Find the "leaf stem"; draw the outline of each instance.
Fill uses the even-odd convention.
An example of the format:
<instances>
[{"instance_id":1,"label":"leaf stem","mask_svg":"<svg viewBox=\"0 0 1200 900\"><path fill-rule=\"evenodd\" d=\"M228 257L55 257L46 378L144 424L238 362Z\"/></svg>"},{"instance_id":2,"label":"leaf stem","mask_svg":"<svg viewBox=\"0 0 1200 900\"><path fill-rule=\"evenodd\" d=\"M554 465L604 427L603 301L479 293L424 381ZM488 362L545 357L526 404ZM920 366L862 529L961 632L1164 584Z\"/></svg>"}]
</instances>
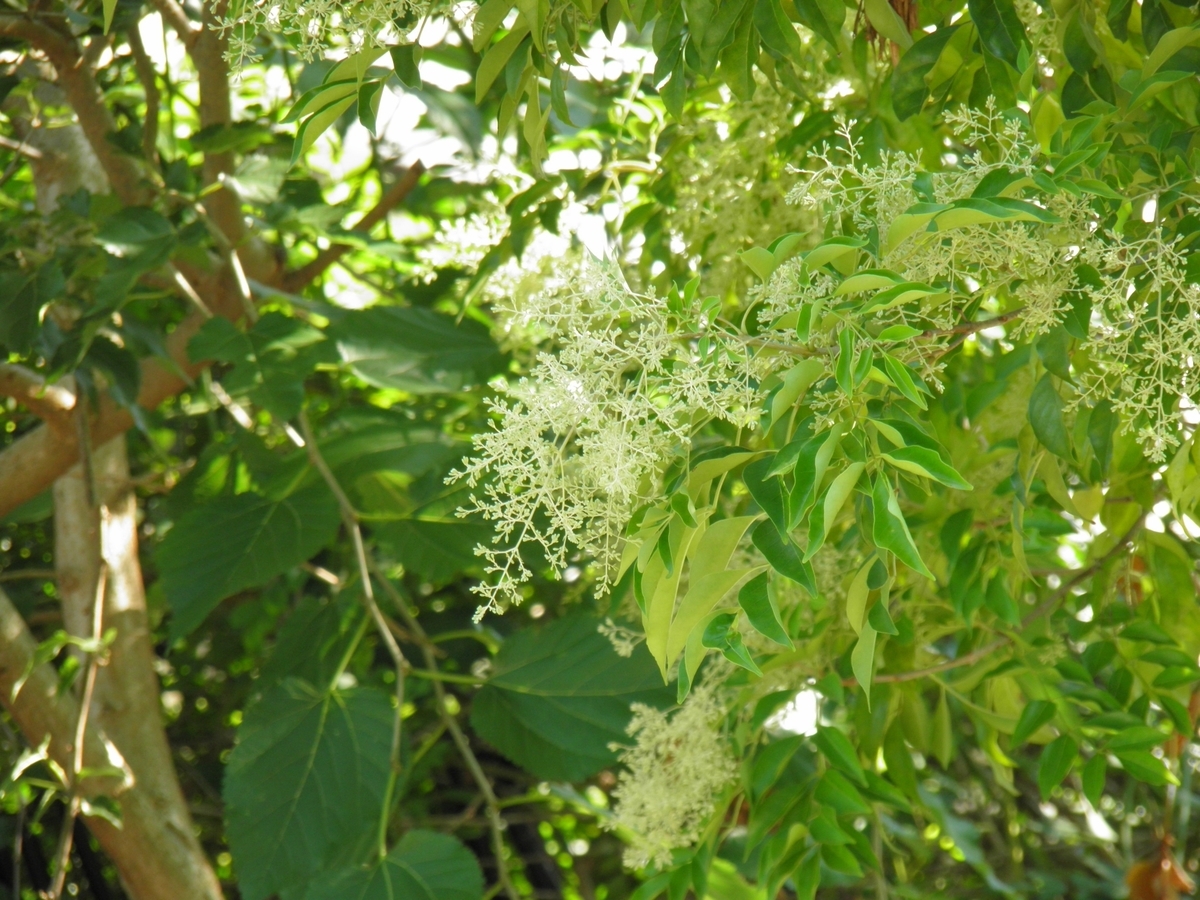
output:
<instances>
[{"instance_id":1,"label":"leaf stem","mask_svg":"<svg viewBox=\"0 0 1200 900\"><path fill-rule=\"evenodd\" d=\"M505 863L503 834L506 824L500 814L501 806L490 783L459 724L446 706L446 695L442 680L431 680L438 712L485 800L497 869L497 885L487 896L495 896L502 891L510 900L519 900L519 895L511 880ZM434 672L438 670L434 644L409 608L406 599L395 585L369 560L372 570L398 611L406 626L415 637L429 671Z\"/></svg>"},{"instance_id":2,"label":"leaf stem","mask_svg":"<svg viewBox=\"0 0 1200 900\"><path fill-rule=\"evenodd\" d=\"M401 765L401 732L405 690L405 676L411 667L398 644L376 602L358 515L320 451L306 412L303 408L297 416L309 460L325 481L336 498L344 526L351 536L361 579L363 601L393 661L396 671L395 711L390 758L390 771L380 818L378 834L378 847L381 860L387 855L387 823L390 815L391 799Z\"/></svg>"}]
</instances>

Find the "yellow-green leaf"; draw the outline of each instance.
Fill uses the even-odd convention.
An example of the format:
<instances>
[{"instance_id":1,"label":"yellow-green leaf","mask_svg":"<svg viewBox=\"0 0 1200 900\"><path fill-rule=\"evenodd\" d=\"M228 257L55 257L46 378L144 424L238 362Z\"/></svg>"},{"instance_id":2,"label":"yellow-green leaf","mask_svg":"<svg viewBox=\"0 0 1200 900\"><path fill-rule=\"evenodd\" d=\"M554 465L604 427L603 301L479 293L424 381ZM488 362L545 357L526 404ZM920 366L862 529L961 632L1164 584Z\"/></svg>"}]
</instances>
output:
<instances>
[{"instance_id":1,"label":"yellow-green leaf","mask_svg":"<svg viewBox=\"0 0 1200 900\"><path fill-rule=\"evenodd\" d=\"M851 654L851 667L856 679L864 691L869 709L870 705L871 686L874 674L877 633L869 624L865 624Z\"/></svg>"}]
</instances>

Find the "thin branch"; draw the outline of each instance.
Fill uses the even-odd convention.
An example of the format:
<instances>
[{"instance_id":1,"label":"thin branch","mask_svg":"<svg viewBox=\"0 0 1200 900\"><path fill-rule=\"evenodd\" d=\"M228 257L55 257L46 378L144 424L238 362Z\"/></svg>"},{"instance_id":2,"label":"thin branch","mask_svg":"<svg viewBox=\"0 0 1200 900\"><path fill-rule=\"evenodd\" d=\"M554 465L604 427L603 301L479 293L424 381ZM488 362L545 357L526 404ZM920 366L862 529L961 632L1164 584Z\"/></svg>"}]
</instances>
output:
<instances>
[{"instance_id":1,"label":"thin branch","mask_svg":"<svg viewBox=\"0 0 1200 900\"><path fill-rule=\"evenodd\" d=\"M394 208L402 203L416 186L425 169L424 165L419 161L408 168L386 192L376 205L358 221L352 230L356 232L367 233ZM320 252L314 259L299 269L286 274L283 279L283 289L288 292L296 293L316 279L352 249L352 244L335 244Z\"/></svg>"},{"instance_id":2,"label":"thin branch","mask_svg":"<svg viewBox=\"0 0 1200 900\"><path fill-rule=\"evenodd\" d=\"M405 693L405 676L411 669L376 602L358 515L320 451L306 412L302 409L298 418L309 460L321 475L337 500L343 524L352 537L362 585L363 600L392 659L396 670L396 707L393 725L390 771L379 824L378 845L381 860L386 854L386 828L396 781L401 770L401 727Z\"/></svg>"},{"instance_id":3,"label":"thin branch","mask_svg":"<svg viewBox=\"0 0 1200 900\"><path fill-rule=\"evenodd\" d=\"M16 364L0 363L0 396L11 397L26 407L30 412L48 422L63 426L76 404L76 395L64 386L56 384L48 384L42 376L27 368Z\"/></svg>"},{"instance_id":4,"label":"thin branch","mask_svg":"<svg viewBox=\"0 0 1200 900\"><path fill-rule=\"evenodd\" d=\"M5 572L0 572L0 583L22 580L54 580L56 577L56 571L51 569L30 568L32 569L22 569Z\"/></svg>"},{"instance_id":5,"label":"thin branch","mask_svg":"<svg viewBox=\"0 0 1200 900\"><path fill-rule=\"evenodd\" d=\"M8 149L34 160L40 160L44 158L44 154L36 148L29 145L24 141L17 141L0 134L0 148Z\"/></svg>"},{"instance_id":6,"label":"thin branch","mask_svg":"<svg viewBox=\"0 0 1200 900\"><path fill-rule=\"evenodd\" d=\"M149 165L157 167L158 163L157 144L161 98L157 83L157 72L143 45L139 29L135 27L128 30L127 38L134 61L138 79L142 84L145 95L146 108L142 139L143 156Z\"/></svg>"},{"instance_id":7,"label":"thin branch","mask_svg":"<svg viewBox=\"0 0 1200 900\"><path fill-rule=\"evenodd\" d=\"M510 878L504 858L505 849L503 835L506 825L501 815L501 807L490 782L456 719L447 708L445 688L440 680L432 680L432 685L438 712L485 800L496 862L498 882L493 896L502 891L511 900L519 900L519 895ZM409 608L406 599L371 559L371 568L409 629L416 637L428 671L437 671L436 647Z\"/></svg>"},{"instance_id":8,"label":"thin branch","mask_svg":"<svg viewBox=\"0 0 1200 900\"><path fill-rule=\"evenodd\" d=\"M189 51L199 36L200 30L199 24L191 21L183 7L174 0L151 0L151 5L161 14L164 21L170 24Z\"/></svg>"},{"instance_id":9,"label":"thin branch","mask_svg":"<svg viewBox=\"0 0 1200 900\"><path fill-rule=\"evenodd\" d=\"M79 789L80 775L83 769L84 750L89 714L102 652L100 645L103 635L103 609L108 576L108 565L101 559L97 575L97 582L93 603L92 647L89 651L85 678L74 736L71 775L71 792L66 816L60 834L52 883L49 895L54 900L61 898L65 884L66 871L72 846L75 822L80 810L82 799ZM107 512L102 507L101 517Z\"/></svg>"}]
</instances>

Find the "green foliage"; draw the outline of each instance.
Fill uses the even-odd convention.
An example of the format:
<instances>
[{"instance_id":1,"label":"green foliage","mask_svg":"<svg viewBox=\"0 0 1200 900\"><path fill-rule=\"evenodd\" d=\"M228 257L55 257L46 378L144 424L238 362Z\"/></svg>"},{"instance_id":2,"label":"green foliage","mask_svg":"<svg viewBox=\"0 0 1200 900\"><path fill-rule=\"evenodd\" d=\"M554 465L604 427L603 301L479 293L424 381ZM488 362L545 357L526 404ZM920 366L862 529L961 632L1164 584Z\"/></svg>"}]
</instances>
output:
<instances>
[{"instance_id":1,"label":"green foliage","mask_svg":"<svg viewBox=\"0 0 1200 900\"><path fill-rule=\"evenodd\" d=\"M659 706L670 705L672 693L663 689L653 665L643 646L634 647L632 655L623 659L597 630L598 621L588 616L572 616L540 629L522 632L509 639L495 659L488 681L473 701L471 723L479 735L515 762L542 779L573 781L586 779L617 760L612 745L624 742L632 703L649 703Z\"/></svg>"},{"instance_id":2,"label":"green foliage","mask_svg":"<svg viewBox=\"0 0 1200 900\"><path fill-rule=\"evenodd\" d=\"M385 694L371 688L343 691L287 678L248 710L239 742L230 758L223 789L231 850L237 855L240 890L251 899L308 890L308 897L318 886L309 884L316 874L342 867L355 867L351 884L357 884L357 863L368 857L382 811L389 774L389 759L393 716ZM397 858L386 863L404 870L415 865L396 846ZM360 887L367 891L374 875Z\"/></svg>"}]
</instances>

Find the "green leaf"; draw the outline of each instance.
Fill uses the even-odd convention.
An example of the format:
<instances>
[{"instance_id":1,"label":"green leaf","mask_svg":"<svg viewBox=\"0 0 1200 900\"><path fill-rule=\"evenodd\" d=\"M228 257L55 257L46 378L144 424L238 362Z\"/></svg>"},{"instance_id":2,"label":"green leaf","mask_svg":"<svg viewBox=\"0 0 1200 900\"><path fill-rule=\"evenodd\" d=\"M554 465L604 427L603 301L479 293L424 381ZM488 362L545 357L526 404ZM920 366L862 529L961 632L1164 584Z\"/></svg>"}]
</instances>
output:
<instances>
[{"instance_id":1,"label":"green leaf","mask_svg":"<svg viewBox=\"0 0 1200 900\"><path fill-rule=\"evenodd\" d=\"M755 0L754 22L764 46L770 54L778 60L800 60L803 56L803 50L793 24L788 18L778 0ZM813 23L806 22L818 35L832 44L836 44L836 38L813 0L804 0L810 11L816 10Z\"/></svg>"},{"instance_id":2,"label":"green leaf","mask_svg":"<svg viewBox=\"0 0 1200 900\"><path fill-rule=\"evenodd\" d=\"M1175 640L1157 624L1146 619L1136 619L1124 627L1120 633L1121 637L1127 640L1141 641L1164 645L1176 645Z\"/></svg>"},{"instance_id":3,"label":"green leaf","mask_svg":"<svg viewBox=\"0 0 1200 900\"><path fill-rule=\"evenodd\" d=\"M426 830L415 829L406 833L382 861L375 861L369 867L353 866L318 877L301 896L303 900L480 900L483 893L483 876L475 855L454 837Z\"/></svg>"},{"instance_id":4,"label":"green leaf","mask_svg":"<svg viewBox=\"0 0 1200 900\"><path fill-rule=\"evenodd\" d=\"M173 614L170 626L171 641L185 635L199 625L221 600L244 589L258 586L304 562L334 538L340 520L335 499L322 482L275 501L252 492L220 498L192 509L170 529L157 550L156 560L162 586Z\"/></svg>"},{"instance_id":5,"label":"green leaf","mask_svg":"<svg viewBox=\"0 0 1200 900\"><path fill-rule=\"evenodd\" d=\"M845 395L850 396L854 393L855 382L853 378L854 358L854 332L852 328L846 326L838 334L838 351L835 368L835 375L837 383Z\"/></svg>"},{"instance_id":6,"label":"green leaf","mask_svg":"<svg viewBox=\"0 0 1200 900\"><path fill-rule=\"evenodd\" d=\"M102 0L103 24L103 30L104 34L108 34L112 24L114 16L118 6L118 0Z\"/></svg>"},{"instance_id":7,"label":"green leaf","mask_svg":"<svg viewBox=\"0 0 1200 900\"><path fill-rule=\"evenodd\" d=\"M326 331L335 342L343 360L358 377L377 387L394 388L417 394L456 392L481 383L502 370L506 360L483 326L469 319L457 325L452 317L421 308L379 306L347 313Z\"/></svg>"},{"instance_id":8,"label":"green leaf","mask_svg":"<svg viewBox=\"0 0 1200 900\"><path fill-rule=\"evenodd\" d=\"M1063 781L1073 765L1078 753L1078 746L1075 740L1068 735L1061 735L1045 747L1040 757L1037 780L1042 799L1049 799L1050 792Z\"/></svg>"},{"instance_id":9,"label":"green leaf","mask_svg":"<svg viewBox=\"0 0 1200 900\"><path fill-rule=\"evenodd\" d=\"M816 733L811 739L821 753L836 767L861 787L867 787L866 775L859 760L857 751L847 736L836 727L818 726Z\"/></svg>"},{"instance_id":10,"label":"green leaf","mask_svg":"<svg viewBox=\"0 0 1200 900\"><path fill-rule=\"evenodd\" d=\"M821 877L819 851L815 848L808 853L793 875L793 881L796 892L796 900L815 900Z\"/></svg>"},{"instance_id":11,"label":"green leaf","mask_svg":"<svg viewBox=\"0 0 1200 900\"><path fill-rule=\"evenodd\" d=\"M663 687L659 670L644 646L639 645L628 659L618 656L607 639L597 632L598 621L584 614L562 619L543 628L521 630L509 637L494 660L493 675L474 698L470 721L479 735L503 754L539 778L574 782L589 777L617 760L609 744L627 742L625 729L630 717L630 703L637 702L663 707L672 704L674 691Z\"/></svg>"},{"instance_id":12,"label":"green leaf","mask_svg":"<svg viewBox=\"0 0 1200 900\"><path fill-rule=\"evenodd\" d=\"M303 403L305 379L320 362L332 361L334 348L326 343L322 333L309 325L280 313L272 312L261 317L248 332L242 332L226 319L217 316L206 322L188 344L189 357L194 361L213 360L232 364L233 368L223 375L221 384L234 397L245 396L280 420L286 421L295 417Z\"/></svg>"},{"instance_id":13,"label":"green leaf","mask_svg":"<svg viewBox=\"0 0 1200 900\"><path fill-rule=\"evenodd\" d=\"M887 478L882 474L876 474L873 492L873 510L874 514L873 537L876 546L889 550L908 567L930 579L934 578L921 558L915 546L906 521L901 511L896 497Z\"/></svg>"},{"instance_id":14,"label":"green leaf","mask_svg":"<svg viewBox=\"0 0 1200 900\"><path fill-rule=\"evenodd\" d=\"M768 574L763 572L743 585L738 595L738 602L753 627L766 637L776 643L791 649L793 644L782 623L778 607L768 584Z\"/></svg>"},{"instance_id":15,"label":"green leaf","mask_svg":"<svg viewBox=\"0 0 1200 900\"><path fill-rule=\"evenodd\" d=\"M815 578L810 565L802 560L797 547L789 540L784 540L771 522L765 520L756 525L752 534L752 542L775 571L804 587L812 595L816 595Z\"/></svg>"},{"instance_id":16,"label":"green leaf","mask_svg":"<svg viewBox=\"0 0 1200 900\"><path fill-rule=\"evenodd\" d=\"M880 599L871 608L867 615L867 622L877 633L891 635L898 635L899 631L895 625L888 609L887 603Z\"/></svg>"},{"instance_id":17,"label":"green leaf","mask_svg":"<svg viewBox=\"0 0 1200 900\"><path fill-rule=\"evenodd\" d=\"M913 40L904 21L886 0L865 0L864 7L867 17L875 31L904 50L912 46Z\"/></svg>"},{"instance_id":18,"label":"green leaf","mask_svg":"<svg viewBox=\"0 0 1200 900\"><path fill-rule=\"evenodd\" d=\"M1103 753L1096 753L1085 765L1081 773L1082 786L1085 795L1094 807L1099 805L1106 784L1107 762Z\"/></svg>"},{"instance_id":19,"label":"green leaf","mask_svg":"<svg viewBox=\"0 0 1200 900\"><path fill-rule=\"evenodd\" d=\"M906 341L919 336L924 333L923 331L908 325L892 325L885 329L877 336L877 340L887 342L897 342Z\"/></svg>"},{"instance_id":20,"label":"green leaf","mask_svg":"<svg viewBox=\"0 0 1200 900\"><path fill-rule=\"evenodd\" d=\"M289 678L248 709L226 770L223 794L229 847L237 860L240 894L248 900L257 900L302 887L322 870L356 863L376 834L389 772L394 713L386 693L374 689L322 692L301 681Z\"/></svg>"},{"instance_id":21,"label":"green leaf","mask_svg":"<svg viewBox=\"0 0 1200 900\"><path fill-rule=\"evenodd\" d=\"M988 583L984 602L988 609L1002 621L1011 626L1016 626L1020 624L1021 618L1016 604L1008 590L1004 575L1000 573L993 577Z\"/></svg>"},{"instance_id":22,"label":"green leaf","mask_svg":"<svg viewBox=\"0 0 1200 900\"><path fill-rule=\"evenodd\" d=\"M761 676L761 671L749 653L736 626L737 612L716 613L704 628L702 636L702 647L719 650L730 662L755 674Z\"/></svg>"},{"instance_id":23,"label":"green leaf","mask_svg":"<svg viewBox=\"0 0 1200 900\"><path fill-rule=\"evenodd\" d=\"M944 462L938 453L926 447L914 446L896 448L883 454L884 458L897 468L917 474L958 490L968 491L974 488L952 467Z\"/></svg>"},{"instance_id":24,"label":"green leaf","mask_svg":"<svg viewBox=\"0 0 1200 900\"><path fill-rule=\"evenodd\" d=\"M1018 56L1022 45L1027 43L1023 25L1014 8L1011 0L969 0L968 7L971 18L979 32L982 44L989 53L1019 70Z\"/></svg>"},{"instance_id":25,"label":"green leaf","mask_svg":"<svg viewBox=\"0 0 1200 900\"><path fill-rule=\"evenodd\" d=\"M390 54L397 77L405 87L415 90L421 90L424 85L419 71L419 65L422 55L422 47L418 44L404 44L390 48ZM478 14L474 22L479 23Z\"/></svg>"},{"instance_id":26,"label":"green leaf","mask_svg":"<svg viewBox=\"0 0 1200 900\"><path fill-rule=\"evenodd\" d=\"M1028 411L1030 423L1037 438L1045 447L1059 457L1067 460L1071 460L1071 448L1068 433L1064 422L1062 401L1053 383L1053 378L1049 373L1042 377L1034 388L1030 397Z\"/></svg>"},{"instance_id":27,"label":"green leaf","mask_svg":"<svg viewBox=\"0 0 1200 900\"><path fill-rule=\"evenodd\" d=\"M1138 780L1156 787L1161 787L1168 783L1178 784L1178 780L1166 767L1162 760L1147 751L1128 751L1115 754L1123 767L1128 773Z\"/></svg>"},{"instance_id":28,"label":"green leaf","mask_svg":"<svg viewBox=\"0 0 1200 900\"><path fill-rule=\"evenodd\" d=\"M923 409L927 409L927 403L909 368L887 353L882 353L885 372L897 389L904 397Z\"/></svg>"},{"instance_id":29,"label":"green leaf","mask_svg":"<svg viewBox=\"0 0 1200 900\"><path fill-rule=\"evenodd\" d=\"M943 769L947 769L953 756L954 741L952 725L946 691L942 690L939 695L939 699L931 725L930 741L932 750Z\"/></svg>"},{"instance_id":30,"label":"green leaf","mask_svg":"<svg viewBox=\"0 0 1200 900\"><path fill-rule=\"evenodd\" d=\"M1157 729L1144 725L1137 725L1120 731L1110 737L1107 747L1111 752L1119 755L1126 752L1146 750L1162 744L1169 736Z\"/></svg>"},{"instance_id":31,"label":"green leaf","mask_svg":"<svg viewBox=\"0 0 1200 900\"><path fill-rule=\"evenodd\" d=\"M1027 703L1022 710L1011 738L1010 746L1014 748L1019 747L1054 718L1057 713L1057 705L1051 701L1045 700L1032 700Z\"/></svg>"},{"instance_id":32,"label":"green leaf","mask_svg":"<svg viewBox=\"0 0 1200 900\"><path fill-rule=\"evenodd\" d=\"M892 104L897 117L903 121L919 113L930 93L926 79L948 42L961 25L955 24L940 28L916 41L903 55L892 76Z\"/></svg>"},{"instance_id":33,"label":"green leaf","mask_svg":"<svg viewBox=\"0 0 1200 900\"><path fill-rule=\"evenodd\" d=\"M871 689L875 668L875 652L877 640L877 634L870 624L864 624L851 655L851 667L856 680L863 689L869 707L870 703Z\"/></svg>"},{"instance_id":34,"label":"green leaf","mask_svg":"<svg viewBox=\"0 0 1200 900\"><path fill-rule=\"evenodd\" d=\"M475 521L405 518L375 525L372 530L377 539L406 570L435 585L445 585L461 573L477 570L479 563L474 548L491 540L492 530L488 525Z\"/></svg>"}]
</instances>

